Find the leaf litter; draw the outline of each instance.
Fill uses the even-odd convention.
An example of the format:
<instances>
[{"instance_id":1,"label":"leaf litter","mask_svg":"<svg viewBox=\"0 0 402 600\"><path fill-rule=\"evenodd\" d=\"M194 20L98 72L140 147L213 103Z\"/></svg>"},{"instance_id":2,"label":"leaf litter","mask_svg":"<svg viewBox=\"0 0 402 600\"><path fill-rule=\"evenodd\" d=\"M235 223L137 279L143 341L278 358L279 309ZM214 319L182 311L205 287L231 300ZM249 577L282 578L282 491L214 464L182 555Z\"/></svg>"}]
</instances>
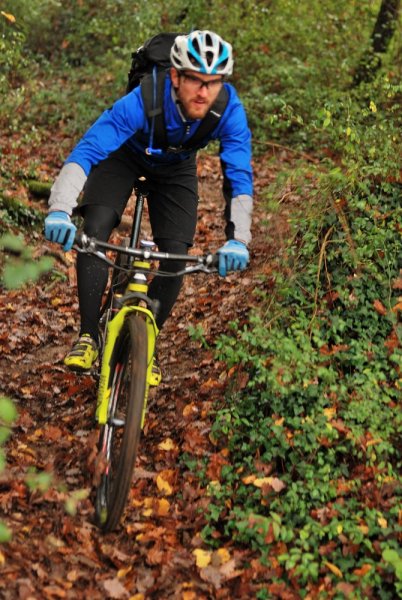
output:
<instances>
[{"instance_id":1,"label":"leaf litter","mask_svg":"<svg viewBox=\"0 0 402 600\"><path fill-rule=\"evenodd\" d=\"M246 274L235 274L223 279L205 275L187 278L176 306L159 339L159 354L164 377L161 386L151 394L148 415L126 511L120 529L103 536L94 525L93 496L89 489L100 465L95 465L96 443L94 428L96 377L92 375L76 376L65 369L61 361L78 332L77 303L74 286L48 277L20 292L0 290L0 370L3 393L15 400L19 417L7 446L7 468L0 476L0 504L4 520L14 533L11 541L2 548L0 567L0 596L6 598L92 598L162 598L195 599L244 597L250 575L241 565L254 557L252 551L246 548L234 556L230 548L223 547L213 551L203 548L200 532L205 523L202 508L208 501L195 475L177 461L180 454L187 451L207 458L209 473L217 477L228 458L216 451L210 437L212 411L223 400L229 379L223 364L216 362L208 345L237 317L243 321L251 302L251 294L268 251L265 233L259 230L258 205L252 253L257 257ZM217 226L224 205L217 185L219 160L205 155L200 162L200 216L196 242L197 251L214 250L223 243L223 221ZM40 491L26 487L27 470L52 473L49 489ZM72 256L68 256L56 266L73 284ZM201 325L206 344L189 338L188 327ZM39 239L45 253L53 250ZM247 374L242 374L241 387L247 382ZM273 480L269 484L275 488L281 484Z\"/></svg>"}]
</instances>

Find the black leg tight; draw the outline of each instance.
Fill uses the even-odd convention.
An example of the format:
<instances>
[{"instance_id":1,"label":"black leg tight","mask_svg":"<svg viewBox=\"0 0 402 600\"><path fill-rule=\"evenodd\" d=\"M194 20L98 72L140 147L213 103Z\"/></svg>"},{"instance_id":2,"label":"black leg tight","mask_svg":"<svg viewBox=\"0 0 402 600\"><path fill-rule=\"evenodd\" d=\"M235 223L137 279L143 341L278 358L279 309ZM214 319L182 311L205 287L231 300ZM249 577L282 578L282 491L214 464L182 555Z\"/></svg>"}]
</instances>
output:
<instances>
[{"instance_id":1,"label":"black leg tight","mask_svg":"<svg viewBox=\"0 0 402 600\"><path fill-rule=\"evenodd\" d=\"M84 254L78 254L77 261L77 271L78 295L81 319L81 324L80 335L84 333L88 333L96 340L98 340L98 324L102 297L106 287L108 278L108 266L100 260L95 257ZM87 235L94 237L102 241L107 241L112 231L116 224L117 220L115 211L109 207L94 205L89 205L85 207L84 222L84 230Z\"/></svg>"},{"instance_id":2,"label":"black leg tight","mask_svg":"<svg viewBox=\"0 0 402 600\"><path fill-rule=\"evenodd\" d=\"M96 341L98 338L98 325L101 302L108 280L108 266L96 257L78 253L77 264L78 296L80 309L81 321L80 335L88 332ZM156 321L159 329L163 326L178 296L182 283L183 277L160 277L156 276L151 283L149 289L149 296L153 299L159 300L160 306ZM89 205L85 207L84 224L84 230L86 234L104 241L108 240L113 229L116 225L117 220L115 211L109 207L94 205ZM188 244L166 239L158 239L156 242L160 251L178 254L188 254ZM161 271L175 272L183 269L183 263L179 261L161 261L160 266Z\"/></svg>"},{"instance_id":3,"label":"black leg tight","mask_svg":"<svg viewBox=\"0 0 402 600\"><path fill-rule=\"evenodd\" d=\"M160 306L156 321L158 328L161 329L177 299L183 280L183 276L175 277L166 277L156 276L151 283L149 289L149 294L150 298L159 300ZM185 243L172 240L162 239L156 240L160 252L168 252L176 254L187 254L189 246ZM173 273L183 269L184 263L180 261L161 261L159 267L161 271L165 271Z\"/></svg>"}]
</instances>

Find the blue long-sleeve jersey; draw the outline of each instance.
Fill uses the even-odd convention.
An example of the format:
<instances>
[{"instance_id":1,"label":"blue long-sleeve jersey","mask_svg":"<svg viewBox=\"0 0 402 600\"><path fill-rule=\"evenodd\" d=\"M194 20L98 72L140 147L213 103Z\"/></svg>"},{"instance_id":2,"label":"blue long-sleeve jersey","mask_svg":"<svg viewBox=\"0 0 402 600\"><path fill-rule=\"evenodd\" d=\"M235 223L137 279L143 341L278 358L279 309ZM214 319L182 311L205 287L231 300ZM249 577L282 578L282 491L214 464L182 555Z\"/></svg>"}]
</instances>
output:
<instances>
[{"instance_id":1,"label":"blue long-sleeve jersey","mask_svg":"<svg viewBox=\"0 0 402 600\"><path fill-rule=\"evenodd\" d=\"M111 108L105 111L90 128L81 139L68 157L66 163L79 163L87 176L93 167L126 142L149 166L181 161L195 151L184 151L179 154L168 152L155 156L148 156L144 150L149 146L150 128L144 107L140 87L136 87L133 91L116 101ZM245 112L233 86L225 83L228 93L228 104L217 126L199 146L204 147L212 140L220 140L220 155L223 171L230 184L232 197L244 194L252 196L251 137ZM179 146L192 136L200 124L202 120L183 120L172 94L172 85L169 75L165 81L164 100L163 107L168 145L175 147Z\"/></svg>"}]
</instances>

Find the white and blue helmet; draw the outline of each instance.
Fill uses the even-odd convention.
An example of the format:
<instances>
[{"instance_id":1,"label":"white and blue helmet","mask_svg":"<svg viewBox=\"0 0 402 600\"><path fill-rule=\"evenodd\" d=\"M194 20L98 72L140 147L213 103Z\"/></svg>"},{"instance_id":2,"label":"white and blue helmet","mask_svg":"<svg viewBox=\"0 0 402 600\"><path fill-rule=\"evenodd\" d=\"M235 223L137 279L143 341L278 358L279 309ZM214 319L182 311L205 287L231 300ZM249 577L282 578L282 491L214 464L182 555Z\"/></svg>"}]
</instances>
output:
<instances>
[{"instance_id":1,"label":"white and blue helmet","mask_svg":"<svg viewBox=\"0 0 402 600\"><path fill-rule=\"evenodd\" d=\"M209 75L230 75L233 69L232 46L218 35L213 32L196 30L187 35L180 35L176 37L171 50L171 64L178 70L190 70Z\"/></svg>"}]
</instances>

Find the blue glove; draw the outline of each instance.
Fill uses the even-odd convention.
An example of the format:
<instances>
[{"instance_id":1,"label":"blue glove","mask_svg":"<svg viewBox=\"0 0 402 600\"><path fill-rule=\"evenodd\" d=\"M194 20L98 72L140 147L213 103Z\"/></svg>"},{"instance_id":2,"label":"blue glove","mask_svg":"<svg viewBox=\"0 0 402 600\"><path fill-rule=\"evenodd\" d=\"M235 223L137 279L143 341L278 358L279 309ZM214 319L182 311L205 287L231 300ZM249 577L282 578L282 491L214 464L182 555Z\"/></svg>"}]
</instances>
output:
<instances>
[{"instance_id":1,"label":"blue glove","mask_svg":"<svg viewBox=\"0 0 402 600\"><path fill-rule=\"evenodd\" d=\"M74 242L76 227L71 221L69 215L63 211L55 211L49 213L45 220L45 238L50 241L58 243L62 245L64 250L67 251L71 249Z\"/></svg>"},{"instance_id":2,"label":"blue glove","mask_svg":"<svg viewBox=\"0 0 402 600\"><path fill-rule=\"evenodd\" d=\"M223 277L225 277L228 271L244 270L246 268L249 261L249 252L246 245L242 242L235 240L229 240L217 251L219 258L218 273Z\"/></svg>"}]
</instances>

